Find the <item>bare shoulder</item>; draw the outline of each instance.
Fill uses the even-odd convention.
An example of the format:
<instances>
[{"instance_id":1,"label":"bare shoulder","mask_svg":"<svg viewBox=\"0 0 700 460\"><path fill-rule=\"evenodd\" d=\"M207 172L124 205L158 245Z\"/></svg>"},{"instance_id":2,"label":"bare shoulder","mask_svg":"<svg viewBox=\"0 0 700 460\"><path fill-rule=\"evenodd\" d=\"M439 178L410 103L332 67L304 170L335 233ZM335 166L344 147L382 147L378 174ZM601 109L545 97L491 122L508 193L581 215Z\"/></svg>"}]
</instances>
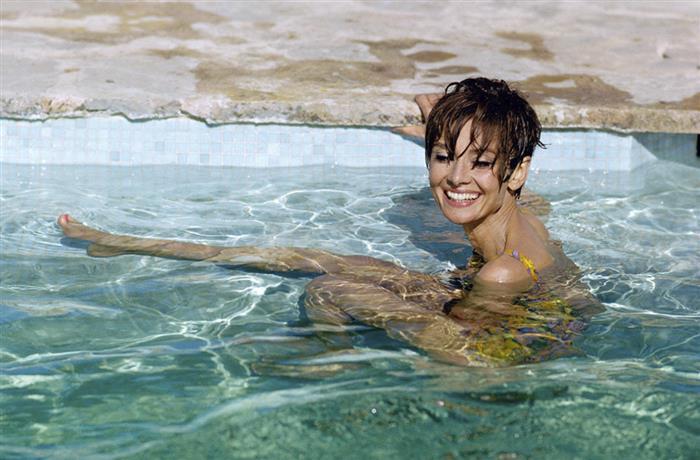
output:
<instances>
[{"instance_id":1,"label":"bare shoulder","mask_svg":"<svg viewBox=\"0 0 700 460\"><path fill-rule=\"evenodd\" d=\"M523 264L518 260L513 257L507 255L503 255L495 259L486 263L477 274L475 280L486 287L510 290L521 290L526 289L530 286L531 280L531 276Z\"/></svg>"},{"instance_id":2,"label":"bare shoulder","mask_svg":"<svg viewBox=\"0 0 700 460\"><path fill-rule=\"evenodd\" d=\"M540 219L535 215L528 212L521 212L521 214L525 219L526 221L543 241L548 241L550 238L549 232L546 228Z\"/></svg>"}]
</instances>

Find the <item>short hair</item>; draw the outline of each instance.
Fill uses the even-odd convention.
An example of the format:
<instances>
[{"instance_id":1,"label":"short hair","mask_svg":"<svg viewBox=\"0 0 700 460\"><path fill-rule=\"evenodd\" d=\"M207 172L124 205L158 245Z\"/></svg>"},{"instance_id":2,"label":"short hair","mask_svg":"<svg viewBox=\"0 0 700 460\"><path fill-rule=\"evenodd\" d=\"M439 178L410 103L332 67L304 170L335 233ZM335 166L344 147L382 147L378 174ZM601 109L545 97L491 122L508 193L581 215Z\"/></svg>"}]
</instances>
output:
<instances>
[{"instance_id":1,"label":"short hair","mask_svg":"<svg viewBox=\"0 0 700 460\"><path fill-rule=\"evenodd\" d=\"M540 140L541 125L534 110L521 94L512 89L502 80L495 80L482 77L477 77L451 83L446 87L444 94L431 111L427 121L425 143L425 160L428 167L433 147L440 139L444 141L449 159L454 161L457 140L463 127L471 120L471 139L469 147L474 146L477 152L477 160L495 141L496 159L494 166L498 165L500 169L499 180L501 184L509 179L514 169L526 158L532 156L536 146L544 147ZM519 197L521 189L514 191L515 198Z\"/></svg>"}]
</instances>

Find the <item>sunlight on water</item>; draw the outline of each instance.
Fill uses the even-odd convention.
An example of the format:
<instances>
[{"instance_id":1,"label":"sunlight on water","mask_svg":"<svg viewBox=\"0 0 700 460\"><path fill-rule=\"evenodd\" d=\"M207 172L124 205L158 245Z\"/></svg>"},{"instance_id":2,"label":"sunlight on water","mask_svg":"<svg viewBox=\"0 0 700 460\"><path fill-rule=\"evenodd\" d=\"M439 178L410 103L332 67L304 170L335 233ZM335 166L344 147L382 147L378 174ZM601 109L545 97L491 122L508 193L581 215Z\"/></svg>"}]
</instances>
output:
<instances>
[{"instance_id":1,"label":"sunlight on water","mask_svg":"<svg viewBox=\"0 0 700 460\"><path fill-rule=\"evenodd\" d=\"M360 456L379 457L427 457L528 458L596 457L691 458L700 438L700 263L700 171L676 164L657 161L631 173L533 173L529 185L553 204L546 225L584 272L584 280L606 307L578 342L584 356L504 369L463 369L442 364L370 327L314 325L304 320L299 300L309 279L237 270L206 264L132 256L103 259L86 257L84 246L63 239L54 221L62 211L108 231L224 245L305 246L376 257L429 273L464 263L469 251L458 229L446 223L432 205L424 169L358 169L323 167L267 170L160 167L56 167L1 165L0 356L0 456L4 458L172 458L174 451L179 458L288 457Z\"/></svg>"}]
</instances>

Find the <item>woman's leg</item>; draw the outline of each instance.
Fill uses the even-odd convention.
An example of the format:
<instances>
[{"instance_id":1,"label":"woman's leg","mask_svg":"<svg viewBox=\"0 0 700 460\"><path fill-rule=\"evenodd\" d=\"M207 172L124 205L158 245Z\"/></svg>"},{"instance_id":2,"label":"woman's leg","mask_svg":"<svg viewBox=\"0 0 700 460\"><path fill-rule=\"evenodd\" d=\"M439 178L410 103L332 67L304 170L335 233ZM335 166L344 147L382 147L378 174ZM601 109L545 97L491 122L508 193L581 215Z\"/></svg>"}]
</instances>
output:
<instances>
[{"instance_id":1,"label":"woman's leg","mask_svg":"<svg viewBox=\"0 0 700 460\"><path fill-rule=\"evenodd\" d=\"M350 277L327 275L315 279L307 286L305 306L307 315L311 320L335 324L342 324L355 321L386 330L389 336L403 341L422 349L440 360L463 365L491 365L506 364L478 352L478 345L467 329L445 315L432 309L433 305L424 305L406 300L395 293L377 285L354 280Z\"/></svg>"},{"instance_id":2,"label":"woman's leg","mask_svg":"<svg viewBox=\"0 0 700 460\"><path fill-rule=\"evenodd\" d=\"M125 235L118 235L94 229L79 222L65 213L58 218L58 224L66 236L87 241L92 243L88 248L88 254L97 257L106 257L129 254L142 255L219 263L272 272L287 272L294 271L315 274L333 273L338 274L364 273L379 276L406 273L405 269L395 264L366 256L347 256L316 249L280 247L264 248L242 246L238 247L224 247L179 241L136 237Z\"/></svg>"}]
</instances>

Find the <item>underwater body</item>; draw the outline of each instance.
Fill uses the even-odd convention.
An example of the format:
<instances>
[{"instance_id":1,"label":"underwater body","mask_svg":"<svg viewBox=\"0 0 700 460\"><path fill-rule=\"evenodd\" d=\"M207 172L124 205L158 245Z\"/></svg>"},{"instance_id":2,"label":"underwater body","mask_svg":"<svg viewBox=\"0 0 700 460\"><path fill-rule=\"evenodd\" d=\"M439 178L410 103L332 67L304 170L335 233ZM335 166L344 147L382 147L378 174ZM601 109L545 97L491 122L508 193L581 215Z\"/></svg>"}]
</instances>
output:
<instances>
[{"instance_id":1,"label":"underwater body","mask_svg":"<svg viewBox=\"0 0 700 460\"><path fill-rule=\"evenodd\" d=\"M131 256L105 259L89 258L83 249L63 244L54 218L64 210L108 231L229 246L305 246L375 257L427 273L439 273L465 263L470 253L460 229L441 218L426 187L425 171L417 168L372 169L316 167L258 170L237 168L2 166L2 341L0 353L3 414L3 457L166 457L176 450L184 456L212 456L234 451L239 457L332 452L358 456L357 443L363 443L365 456L400 455L416 459L430 445L430 455L496 455L507 453L554 458L574 452L584 458L622 453L644 446L637 457L689 457L698 439L698 293L698 211L700 176L697 169L660 161L627 173L533 173L527 185L552 203L546 226L582 272L582 280L605 308L576 339L577 354L545 362L498 369L461 368L441 363L379 330L359 325L343 326L317 325L305 320L300 299L310 278L232 269L209 264Z\"/></svg>"}]
</instances>

